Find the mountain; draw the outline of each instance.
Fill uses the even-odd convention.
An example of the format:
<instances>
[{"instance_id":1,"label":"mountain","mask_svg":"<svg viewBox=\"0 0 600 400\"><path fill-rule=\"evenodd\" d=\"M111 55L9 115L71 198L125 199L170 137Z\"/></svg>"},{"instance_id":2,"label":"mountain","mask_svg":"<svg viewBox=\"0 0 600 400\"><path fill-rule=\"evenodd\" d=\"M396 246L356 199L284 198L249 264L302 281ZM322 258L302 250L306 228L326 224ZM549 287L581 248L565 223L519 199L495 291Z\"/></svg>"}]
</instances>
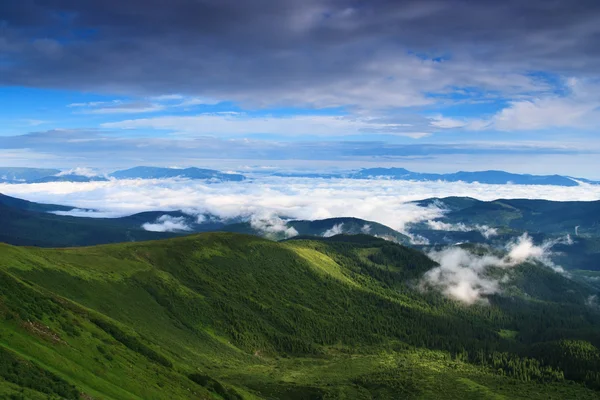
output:
<instances>
[{"instance_id":1,"label":"mountain","mask_svg":"<svg viewBox=\"0 0 600 400\"><path fill-rule=\"evenodd\" d=\"M34 181L40 179L60 173L60 170L54 169L26 168L16 167L0 167L0 182L17 183L27 182Z\"/></svg>"},{"instance_id":2,"label":"mountain","mask_svg":"<svg viewBox=\"0 0 600 400\"><path fill-rule=\"evenodd\" d=\"M341 218L331 218L320 220L292 220L285 222L284 226L280 227L276 230L272 229L272 225L269 225L269 221L263 221L232 223L220 227L219 230L229 232L250 234L267 237L276 240L282 240L294 236L311 236L324 237L345 234L350 235L365 234L406 244L411 241L407 236L384 225L371 221L350 217L343 217Z\"/></svg>"},{"instance_id":3,"label":"mountain","mask_svg":"<svg viewBox=\"0 0 600 400\"><path fill-rule=\"evenodd\" d=\"M154 179L175 178L175 177L191 179L212 179L224 181L239 181L246 180L244 176L239 174L225 173L219 171L208 169L201 169L193 167L182 169L171 168L151 167L140 166L129 169L117 171L110 174L110 176L119 179Z\"/></svg>"},{"instance_id":4,"label":"mountain","mask_svg":"<svg viewBox=\"0 0 600 400\"><path fill-rule=\"evenodd\" d=\"M0 397L35 399L358 399L437 398L460 399L501 398L520 399L597 399L600 386L600 313L584 304L595 292L534 263L518 267L506 285L506 294L490 295L485 306L467 306L451 301L434 291L419 290L414 283L436 264L420 252L390 242L364 235L275 242L252 236L227 233L208 233L166 240L71 249L23 248L0 244Z\"/></svg>"},{"instance_id":5,"label":"mountain","mask_svg":"<svg viewBox=\"0 0 600 400\"><path fill-rule=\"evenodd\" d=\"M34 180L28 182L31 183L38 183L61 182L87 182L108 181L108 179L102 176L88 176L73 174L66 174L60 175L48 176Z\"/></svg>"},{"instance_id":6,"label":"mountain","mask_svg":"<svg viewBox=\"0 0 600 400\"><path fill-rule=\"evenodd\" d=\"M38 203L32 202L26 200L20 199L5 195L0 193L0 205L2 206L14 208L20 210L36 212L40 212L63 211L69 211L73 209L73 207L61 205L47 204Z\"/></svg>"},{"instance_id":7,"label":"mountain","mask_svg":"<svg viewBox=\"0 0 600 400\"><path fill-rule=\"evenodd\" d=\"M329 179L336 178L359 179L384 179L418 181L433 181L479 183L488 184L544 185L551 185L571 187L578 186L580 181L587 184L600 184L600 182L581 178L576 178L558 175L541 175L517 174L500 171L491 170L487 171L467 172L463 171L448 174L426 173L413 172L403 168L368 168L357 171L345 173L275 173L274 176L288 177L317 178Z\"/></svg>"},{"instance_id":8,"label":"mountain","mask_svg":"<svg viewBox=\"0 0 600 400\"><path fill-rule=\"evenodd\" d=\"M427 206L433 204L437 204L450 210L442 220L451 223L482 224L519 230L526 230L533 233L585 235L600 237L600 201L567 201L563 202L543 200L515 199L501 199L487 202L468 198L450 197L452 198L431 199L415 202L421 206Z\"/></svg>"},{"instance_id":9,"label":"mountain","mask_svg":"<svg viewBox=\"0 0 600 400\"><path fill-rule=\"evenodd\" d=\"M477 182L487 184L507 184L530 185L579 186L578 182L572 178L558 175L545 175L515 174L502 171L496 171L492 170L488 171L468 172L461 171L456 173L444 174L419 173L409 171L403 168L371 168L363 169L351 176L354 178L366 179L371 178L383 178L399 180L432 181L437 181L456 182L460 181L470 183ZM593 182L595 185L599 182Z\"/></svg>"},{"instance_id":10,"label":"mountain","mask_svg":"<svg viewBox=\"0 0 600 400\"><path fill-rule=\"evenodd\" d=\"M552 260L559 265L570 270L600 270L600 201L574 201L561 202L541 200L517 199L503 199L487 202L465 197L430 198L415 203L424 207L435 205L448 210L443 217L433 221L414 224L408 228L411 233L427 238L430 244L451 244L460 242L483 243L500 246L504 246L526 232L538 243L549 243L554 242Z\"/></svg>"},{"instance_id":11,"label":"mountain","mask_svg":"<svg viewBox=\"0 0 600 400\"><path fill-rule=\"evenodd\" d=\"M311 221L288 221L280 230L272 230L263 222L254 224L233 219L224 221L210 215L195 216L178 211L150 211L117 218L98 218L62 215L52 213L58 211L72 211L74 207L35 203L0 194L0 221L5 224L0 233L0 241L16 245L34 245L44 247L68 247L156 239L198 232L221 231L251 234L281 240L290 237L284 233L288 229L293 235L314 236L345 234L367 234L406 244L410 242L408 237L382 224L355 218L334 218Z\"/></svg>"},{"instance_id":12,"label":"mountain","mask_svg":"<svg viewBox=\"0 0 600 400\"><path fill-rule=\"evenodd\" d=\"M70 211L74 207L34 203L0 194L0 242L18 245L26 245L48 247L62 247L81 246L105 243L114 243L128 241L138 241L172 237L176 234L161 232L151 232L144 230L141 226L130 219L110 218L87 218L57 215L50 213L52 211Z\"/></svg>"}]
</instances>

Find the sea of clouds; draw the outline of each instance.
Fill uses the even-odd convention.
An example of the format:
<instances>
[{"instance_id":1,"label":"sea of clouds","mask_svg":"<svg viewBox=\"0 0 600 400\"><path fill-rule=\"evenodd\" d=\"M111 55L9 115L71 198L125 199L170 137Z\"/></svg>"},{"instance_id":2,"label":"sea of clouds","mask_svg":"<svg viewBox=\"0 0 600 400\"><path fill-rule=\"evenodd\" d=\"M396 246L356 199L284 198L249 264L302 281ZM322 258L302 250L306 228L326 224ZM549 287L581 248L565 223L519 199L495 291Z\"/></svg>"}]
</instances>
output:
<instances>
[{"instance_id":1,"label":"sea of clouds","mask_svg":"<svg viewBox=\"0 0 600 400\"><path fill-rule=\"evenodd\" d=\"M277 177L261 177L245 181L213 183L197 180L173 179L151 180L115 180L83 183L59 182L32 184L0 184L0 192L31 201L74 206L74 210L57 214L94 217L117 217L144 211L166 211L181 210L202 223L207 214L224 220L238 218L246 220L256 229L263 231L266 235L279 234L289 237L297 235L295 229L287 226L286 221L290 219L312 220L336 217L356 217L381 223L406 234L418 245L421 238L408 233L410 223L425 222L431 229L460 231L477 230L489 238L497 234L494 228L482 225L449 224L434 220L443 216L445 211L440 201L424 208L412 202L432 197L467 196L487 201L502 198L530 198L563 201L571 200L588 201L600 199L600 185L582 185L573 187L510 185L490 185L475 183L421 182L382 180L328 179ZM425 273L420 286L438 289L447 296L468 304L485 301L485 296L501 292L503 277L491 278L487 272L490 267L498 267L507 271L525 261L540 262L559 272L564 272L551 262L552 247L558 243L569 243L571 238L567 238L536 244L526 233L516 240L506 244L506 256L487 255L479 256L459 247L449 247L428 255L440 265ZM145 229L153 231L191 231L186 218L165 215L142 225ZM343 232L343 224L337 224L324 232L322 236L332 236ZM367 233L371 226L365 225L362 230Z\"/></svg>"},{"instance_id":2,"label":"sea of clouds","mask_svg":"<svg viewBox=\"0 0 600 400\"><path fill-rule=\"evenodd\" d=\"M222 219L243 218L258 226L273 230L284 229L285 225L280 219L305 219L310 220L337 217L356 217L381 223L402 232L406 232L408 223L427 222L443 216L444 210L438 205L422 207L410 202L432 197L467 196L483 200L494 200L500 198L531 198L563 201L570 200L588 201L600 199L600 185L583 185L572 187L514 185L493 185L457 182L423 182L379 180L294 178L266 176L253 178L242 182L211 183L199 180L174 179L148 180L112 180L104 182L59 182L32 184L0 184L0 193L32 201L73 206L74 210L60 214L94 217L118 217L144 211L163 211L180 210L200 218L205 214L210 214ZM468 227L456 227L438 226L440 222L430 222L431 227L441 229L476 229L492 236L495 232L486 226ZM147 221L151 223L174 222L174 226L183 221Z\"/></svg>"}]
</instances>

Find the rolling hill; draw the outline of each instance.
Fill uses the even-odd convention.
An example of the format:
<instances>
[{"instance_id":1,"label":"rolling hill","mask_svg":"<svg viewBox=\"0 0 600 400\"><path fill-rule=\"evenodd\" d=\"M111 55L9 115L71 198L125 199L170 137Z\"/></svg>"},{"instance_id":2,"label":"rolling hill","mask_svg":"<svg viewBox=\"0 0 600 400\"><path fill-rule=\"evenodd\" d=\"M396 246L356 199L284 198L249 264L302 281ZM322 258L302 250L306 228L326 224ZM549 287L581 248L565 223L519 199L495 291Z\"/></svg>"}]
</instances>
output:
<instances>
[{"instance_id":1,"label":"rolling hill","mask_svg":"<svg viewBox=\"0 0 600 400\"><path fill-rule=\"evenodd\" d=\"M536 264L525 264L515 271L505 293L488 296L489 305L464 306L431 291L420 290L414 285L435 263L418 251L365 235L275 242L251 236L228 233L208 233L165 240L68 249L45 249L0 245L0 397L36 399L52 398L83 399L354 399L439 398L441 392L448 399L512 398L543 399L598 398L600 355L600 313L582 303L595 292Z\"/></svg>"},{"instance_id":2,"label":"rolling hill","mask_svg":"<svg viewBox=\"0 0 600 400\"><path fill-rule=\"evenodd\" d=\"M80 217L52 214L56 211L71 211L74 207L58 205L36 203L0 194L0 221L2 225L0 232L0 242L16 245L32 245L44 247L69 247L157 239L177 236L194 232L223 231L250 234L267 237L274 240L288 239L283 230L270 231L248 222L237 222L236 219L224 221L206 214L199 222L198 217L178 211L150 211L117 218L102 218ZM356 218L332 218L323 220L307 221L287 221L284 228L294 229L295 234L303 236L322 236L326 233L330 236L341 233L352 234L364 233L402 243L410 243L406 236L384 225ZM184 229L165 232L161 224L165 218L179 223Z\"/></svg>"},{"instance_id":3,"label":"rolling hill","mask_svg":"<svg viewBox=\"0 0 600 400\"><path fill-rule=\"evenodd\" d=\"M87 218L58 215L49 212L54 211L70 211L73 207L57 205L35 203L0 194L0 242L18 245L25 245L47 247L62 247L81 246L105 243L146 240L173 237L173 233L151 232L145 230L131 218L122 219L118 218Z\"/></svg>"}]
</instances>

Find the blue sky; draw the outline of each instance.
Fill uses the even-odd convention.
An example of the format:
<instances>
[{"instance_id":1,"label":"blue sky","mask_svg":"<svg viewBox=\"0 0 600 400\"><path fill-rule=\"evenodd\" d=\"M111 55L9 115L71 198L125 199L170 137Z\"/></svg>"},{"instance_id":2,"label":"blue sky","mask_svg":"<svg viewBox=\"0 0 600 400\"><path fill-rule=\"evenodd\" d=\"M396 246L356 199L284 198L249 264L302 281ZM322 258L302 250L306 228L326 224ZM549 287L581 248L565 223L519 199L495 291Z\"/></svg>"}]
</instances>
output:
<instances>
[{"instance_id":1,"label":"blue sky","mask_svg":"<svg viewBox=\"0 0 600 400\"><path fill-rule=\"evenodd\" d=\"M264 2L240 6L228 1L195 3L185 0L172 7L159 5L150 11L137 1L103 7L100 2L47 2L26 7L18 4L2 5L0 21L0 155L3 165L114 168L143 164L208 166L234 168L251 164L314 169L349 168L378 165L407 167L421 171L502 169L516 172L559 173L598 178L600 143L597 132L600 121L599 53L596 49L598 7L587 3L585 9L564 0L552 3L534 0L527 9L511 1L502 6L477 2L379 1L366 3L351 1Z\"/></svg>"}]
</instances>

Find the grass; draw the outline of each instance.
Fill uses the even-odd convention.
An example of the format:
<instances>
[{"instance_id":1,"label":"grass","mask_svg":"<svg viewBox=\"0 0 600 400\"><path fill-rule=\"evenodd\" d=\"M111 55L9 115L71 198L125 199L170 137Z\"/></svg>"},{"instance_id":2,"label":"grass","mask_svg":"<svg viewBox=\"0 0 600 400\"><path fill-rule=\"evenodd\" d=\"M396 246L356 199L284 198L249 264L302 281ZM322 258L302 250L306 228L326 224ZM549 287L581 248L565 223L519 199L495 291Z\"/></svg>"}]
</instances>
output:
<instances>
[{"instance_id":1,"label":"grass","mask_svg":"<svg viewBox=\"0 0 600 400\"><path fill-rule=\"evenodd\" d=\"M474 398L597 398L599 393L586 387L591 380L537 382L528 368L509 376L513 364L536 369L538 364L519 362L535 344L535 332L569 326L570 348L575 356L583 348L584 358L594 353L593 336L600 332L598 315L584 310L568 295L561 304L555 298L527 300L491 299L490 306L464 307L435 294L413 289L414 279L434 264L417 251L366 237L276 242L238 234L211 233L158 241L68 249L41 249L0 245L0 348L77 388L83 399L269 399L344 398L348 399L401 398ZM22 394L27 398L46 398L60 394L12 382L0 373L0 398ZM544 279L557 291L573 284L555 279ZM538 275L529 273L517 281L525 287ZM478 361L479 352L497 363ZM552 368L560 368L562 360L553 360ZM545 320L533 316L549 315Z\"/></svg>"}]
</instances>

